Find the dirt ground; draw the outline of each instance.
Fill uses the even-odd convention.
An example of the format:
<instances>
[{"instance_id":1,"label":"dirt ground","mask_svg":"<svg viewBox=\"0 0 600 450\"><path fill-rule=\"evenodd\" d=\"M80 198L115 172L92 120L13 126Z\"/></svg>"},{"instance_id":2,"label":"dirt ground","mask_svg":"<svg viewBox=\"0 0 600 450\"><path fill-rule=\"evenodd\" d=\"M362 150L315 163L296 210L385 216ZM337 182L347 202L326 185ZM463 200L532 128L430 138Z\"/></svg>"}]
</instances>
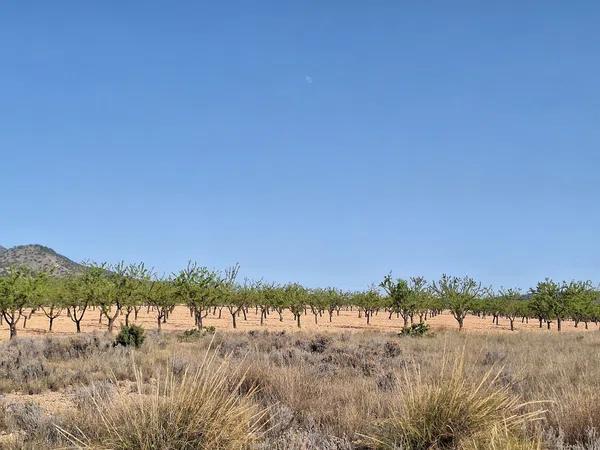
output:
<instances>
[{"instance_id":1,"label":"dirt ground","mask_svg":"<svg viewBox=\"0 0 600 450\"><path fill-rule=\"evenodd\" d=\"M373 317L368 326L364 317L359 318L357 310L352 311L340 311L339 316L335 314L331 323L327 314L317 318L319 324L315 324L314 315L309 312L301 320L302 330L317 330L321 332L328 332L374 330L389 332L398 331L402 325L402 319L394 317L389 321L387 313L381 312ZM252 308L249 312L245 321L241 315L237 320L237 331L242 331L266 329L273 331L282 330L293 331L298 329L292 314L287 311L283 315L284 320L280 321L277 313L273 313L265 320L264 325L260 326L260 315ZM492 318L488 316L484 319L469 315L465 320L464 330L478 332L510 332L509 320L500 317L499 325L492 324ZM183 331L194 327L193 319L185 306L177 306L166 323L161 326L164 331ZM18 330L18 336L48 335L48 320L40 310L29 318L24 329L24 322L22 318ZM209 314L204 320L205 326L213 326L218 330L233 331L231 316L227 309L223 307L220 319L218 309L215 315ZM99 323L99 310L90 309L86 312L82 326L82 332L89 332L106 330L106 318ZM433 330L450 330L457 329L457 323L450 313L444 313L427 320ZM75 333L75 324L64 314L54 321L52 335L68 335ZM155 312L142 308L135 323L150 331L157 328ZM529 320L529 323L522 323L518 318L515 322L515 332L526 331L548 332L545 325L541 330L536 320ZM585 332L584 323L575 328L573 322L563 322L563 331L568 332ZM8 329L4 324L0 329L0 341L8 338ZM116 321L116 329L126 320L122 314ZM590 322L588 331L598 330L597 326ZM553 322L551 330L555 331L556 326ZM129 317L133 323L133 314Z\"/></svg>"}]
</instances>

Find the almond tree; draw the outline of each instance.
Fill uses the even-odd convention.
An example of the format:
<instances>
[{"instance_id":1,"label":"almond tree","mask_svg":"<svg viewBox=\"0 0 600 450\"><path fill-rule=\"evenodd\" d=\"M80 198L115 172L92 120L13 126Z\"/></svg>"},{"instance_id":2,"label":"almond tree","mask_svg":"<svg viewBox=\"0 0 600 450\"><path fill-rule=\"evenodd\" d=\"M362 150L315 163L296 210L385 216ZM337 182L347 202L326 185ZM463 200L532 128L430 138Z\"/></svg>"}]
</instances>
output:
<instances>
[{"instance_id":1,"label":"almond tree","mask_svg":"<svg viewBox=\"0 0 600 450\"><path fill-rule=\"evenodd\" d=\"M279 293L273 284L265 284L259 281L250 285L246 292L249 299L249 303L253 303L257 307L260 312L260 325L262 326L272 308L276 307Z\"/></svg>"},{"instance_id":2,"label":"almond tree","mask_svg":"<svg viewBox=\"0 0 600 450\"><path fill-rule=\"evenodd\" d=\"M370 320L373 314L381 307L382 301L381 297L379 293L374 287L366 291L355 293L352 297L352 303L359 307L360 310L362 310L365 316L367 325L370 325Z\"/></svg>"},{"instance_id":3,"label":"almond tree","mask_svg":"<svg viewBox=\"0 0 600 450\"><path fill-rule=\"evenodd\" d=\"M418 277L411 277L408 284L409 290L409 298L408 302L411 306L410 309L419 316L419 323L422 323L427 320L427 314L430 304L431 293L427 283L424 277L416 276ZM411 317L411 323L412 321L412 315Z\"/></svg>"},{"instance_id":4,"label":"almond tree","mask_svg":"<svg viewBox=\"0 0 600 450\"><path fill-rule=\"evenodd\" d=\"M159 333L161 330L163 321L175 306L176 302L175 287L171 280L157 279L150 283L146 284L147 288L146 295L150 304L154 307L157 313L157 326Z\"/></svg>"},{"instance_id":5,"label":"almond tree","mask_svg":"<svg viewBox=\"0 0 600 450\"><path fill-rule=\"evenodd\" d=\"M126 267L124 273L124 284L120 296L124 311L125 325L129 327L129 318L132 312L136 321L139 309L142 303L147 300L146 296L148 292L148 286L151 285L150 280L152 276L152 272L145 267L144 263L132 264Z\"/></svg>"},{"instance_id":6,"label":"almond tree","mask_svg":"<svg viewBox=\"0 0 600 450\"><path fill-rule=\"evenodd\" d=\"M323 290L322 294L324 297L324 303L326 307L329 317L329 322L332 322L333 313L338 310L338 314L340 308L344 303L344 295L336 289L331 287Z\"/></svg>"},{"instance_id":7,"label":"almond tree","mask_svg":"<svg viewBox=\"0 0 600 450\"><path fill-rule=\"evenodd\" d=\"M81 333L81 323L86 312L90 305L96 304L101 295L101 287L105 270L101 267L93 264L87 264L81 274L72 276L65 280L66 298L66 308L68 316L75 324L77 333Z\"/></svg>"},{"instance_id":8,"label":"almond tree","mask_svg":"<svg viewBox=\"0 0 600 450\"><path fill-rule=\"evenodd\" d=\"M521 316L526 313L527 305L521 293L518 289L509 289L507 290L501 289L497 301L500 313L504 315L510 321L510 330L514 332L514 321L516 317Z\"/></svg>"},{"instance_id":9,"label":"almond tree","mask_svg":"<svg viewBox=\"0 0 600 450\"><path fill-rule=\"evenodd\" d=\"M585 329L588 329L588 323L594 315L594 309L597 304L598 292L594 290L590 281L585 282L573 282L563 288L565 291L565 295L569 295L573 297L571 304L571 310L570 314L574 322L574 326L577 328L580 322L584 322L585 326Z\"/></svg>"},{"instance_id":10,"label":"almond tree","mask_svg":"<svg viewBox=\"0 0 600 450\"><path fill-rule=\"evenodd\" d=\"M300 328L301 326L301 314L305 311L306 303L306 292L305 288L300 285L296 283L285 285L284 289L284 293L288 306L288 308L293 315L297 323L297 327Z\"/></svg>"},{"instance_id":11,"label":"almond tree","mask_svg":"<svg viewBox=\"0 0 600 450\"><path fill-rule=\"evenodd\" d=\"M267 295L269 297L272 308L278 313L280 323L283 322L283 314L284 310L288 307L289 303L286 299L285 289L277 285L271 284L264 288L263 289L263 295Z\"/></svg>"},{"instance_id":12,"label":"almond tree","mask_svg":"<svg viewBox=\"0 0 600 450\"><path fill-rule=\"evenodd\" d=\"M203 325L203 320L207 315L219 288L219 278L217 273L206 268L190 262L187 267L179 272L174 280L175 291L178 299L187 305L190 309L194 317L195 323L198 329L202 329Z\"/></svg>"},{"instance_id":13,"label":"almond tree","mask_svg":"<svg viewBox=\"0 0 600 450\"><path fill-rule=\"evenodd\" d=\"M323 311L327 305L325 300L326 298L322 290L318 289L314 289L307 292L307 301L309 305L311 311L314 316L315 325L318 324L318 317L321 316Z\"/></svg>"},{"instance_id":14,"label":"almond tree","mask_svg":"<svg viewBox=\"0 0 600 450\"><path fill-rule=\"evenodd\" d=\"M124 304L128 302L133 297L134 289L134 283L130 276L129 267L124 264L124 262L121 262L112 267L104 263L100 267L103 271L99 286L101 290L101 294L97 299L97 306L99 306L101 311L101 315L105 316L108 322L107 327L109 334L113 331L115 322L122 310Z\"/></svg>"},{"instance_id":15,"label":"almond tree","mask_svg":"<svg viewBox=\"0 0 600 450\"><path fill-rule=\"evenodd\" d=\"M390 272L380 284L380 287L384 289L388 296L388 305L390 312L389 318L391 319L392 314L395 313L401 315L403 319L403 327L407 328L409 319L414 313L414 305L412 304L411 293L408 283L402 279L393 280Z\"/></svg>"},{"instance_id":16,"label":"almond tree","mask_svg":"<svg viewBox=\"0 0 600 450\"><path fill-rule=\"evenodd\" d=\"M566 313L568 308L565 298L561 298L561 288L557 283L547 277L544 281L538 283L535 289L531 289L530 309L532 310L539 320L540 328L542 327L542 321L546 320L548 330L553 319L556 318L559 331L560 332L562 319Z\"/></svg>"},{"instance_id":17,"label":"almond tree","mask_svg":"<svg viewBox=\"0 0 600 450\"><path fill-rule=\"evenodd\" d=\"M232 325L234 329L238 328L236 319L242 309L246 307L249 303L251 294L251 288L245 285L243 286L239 286L228 289L223 293L224 303L230 314L232 319Z\"/></svg>"},{"instance_id":18,"label":"almond tree","mask_svg":"<svg viewBox=\"0 0 600 450\"><path fill-rule=\"evenodd\" d=\"M10 339L17 337L17 325L23 315L23 309L33 301L36 294L37 286L36 280L29 269L12 267L7 270L6 275L0 279L0 312L9 328Z\"/></svg>"},{"instance_id":19,"label":"almond tree","mask_svg":"<svg viewBox=\"0 0 600 450\"><path fill-rule=\"evenodd\" d=\"M221 302L228 310L232 319L232 325L235 330L237 327L237 323L236 319L242 309L243 310L249 304L252 293L252 287L246 279L243 286L236 285L235 281L237 277L240 268L239 264L235 264L235 265L226 270L221 285L222 292L220 294Z\"/></svg>"},{"instance_id":20,"label":"almond tree","mask_svg":"<svg viewBox=\"0 0 600 450\"><path fill-rule=\"evenodd\" d=\"M446 308L449 309L459 326L459 330L463 330L464 321L465 317L473 307L474 303L483 292L482 285L466 275L464 278L456 277L452 277L444 274L438 282L433 284L433 289L444 303Z\"/></svg>"},{"instance_id":21,"label":"almond tree","mask_svg":"<svg viewBox=\"0 0 600 450\"><path fill-rule=\"evenodd\" d=\"M575 321L575 327L576 329L580 322L585 322L585 327L587 330L590 314L591 316L592 305L594 301L595 294L590 281L572 281L569 283L564 282L561 288L561 294L569 310L568 313L571 318Z\"/></svg>"},{"instance_id":22,"label":"almond tree","mask_svg":"<svg viewBox=\"0 0 600 450\"><path fill-rule=\"evenodd\" d=\"M66 284L63 280L55 278L50 278L44 285L43 291L39 299L39 307L47 318L49 322L48 331L52 333L53 324L54 320L59 317L67 303L68 297L68 293L66 289Z\"/></svg>"}]
</instances>

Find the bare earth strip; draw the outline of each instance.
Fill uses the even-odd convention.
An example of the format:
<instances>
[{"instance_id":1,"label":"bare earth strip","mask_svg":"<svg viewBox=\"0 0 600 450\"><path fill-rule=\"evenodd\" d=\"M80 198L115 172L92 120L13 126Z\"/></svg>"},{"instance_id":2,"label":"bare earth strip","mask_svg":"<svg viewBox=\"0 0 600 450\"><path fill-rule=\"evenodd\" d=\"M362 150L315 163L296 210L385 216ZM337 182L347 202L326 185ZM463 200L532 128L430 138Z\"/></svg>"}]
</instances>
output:
<instances>
[{"instance_id":1,"label":"bare earth strip","mask_svg":"<svg viewBox=\"0 0 600 450\"><path fill-rule=\"evenodd\" d=\"M327 314L318 318L318 324L314 324L314 315L309 312L302 317L301 324L303 330L330 332L372 330L387 332L399 331L402 326L402 319L394 317L390 320L387 313L382 312L372 317L368 326L364 317L358 317L358 311L341 311L338 316L334 313L331 323ZM277 313L270 314L261 327L260 322L260 314L256 314L255 309L251 307L245 321L241 314L237 320L237 331L261 330L266 329L272 331L293 331L298 329L292 314L286 311L283 316L283 321L280 321ZM479 332L510 332L508 319L500 318L499 325L492 324L492 318L488 316L484 319L474 316L467 316L464 327L466 331ZM185 306L177 306L166 323L161 326L164 331L182 331L194 328L193 319ZM48 321L42 312L36 312L27 322L26 328L23 328L23 318L19 323L18 336L34 336L47 335ZM233 331L231 317L227 309L223 308L221 318L211 313L204 320L204 326L213 326L218 330ZM99 310L90 310L85 314L81 332L92 332L106 330L106 318L99 323ZM457 329L457 323L450 313L444 313L427 320L434 331ZM54 320L52 335L67 335L74 334L75 326L65 314ZM147 330L153 330L157 328L155 313L144 308L140 312L136 324L143 326ZM530 331L548 332L546 325L540 330L538 321L530 318L529 323L522 323L520 318L515 321L515 332ZM575 328L573 322L568 321L563 324L563 332L585 332L584 323ZM8 338L8 329L4 324L0 329L0 341ZM598 330L598 326L590 322L588 331ZM125 317L121 315L117 321L117 326L124 323ZM129 321L134 322L132 313ZM553 323L552 332L556 331Z\"/></svg>"}]
</instances>

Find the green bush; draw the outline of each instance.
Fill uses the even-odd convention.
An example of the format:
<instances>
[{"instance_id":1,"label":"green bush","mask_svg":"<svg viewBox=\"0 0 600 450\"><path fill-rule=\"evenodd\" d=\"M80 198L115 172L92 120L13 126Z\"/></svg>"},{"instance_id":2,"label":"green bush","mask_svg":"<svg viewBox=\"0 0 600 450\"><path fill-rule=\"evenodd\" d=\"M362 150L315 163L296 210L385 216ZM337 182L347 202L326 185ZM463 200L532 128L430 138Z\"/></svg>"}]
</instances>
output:
<instances>
[{"instance_id":1,"label":"green bush","mask_svg":"<svg viewBox=\"0 0 600 450\"><path fill-rule=\"evenodd\" d=\"M198 329L193 329L185 330L178 338L179 341L189 342L194 341L206 335L214 334L216 330L214 326L207 326L200 330Z\"/></svg>"},{"instance_id":2,"label":"green bush","mask_svg":"<svg viewBox=\"0 0 600 450\"><path fill-rule=\"evenodd\" d=\"M402 336L425 336L430 334L430 326L425 323L420 323L416 324L412 324L410 327L404 327L399 334Z\"/></svg>"},{"instance_id":3,"label":"green bush","mask_svg":"<svg viewBox=\"0 0 600 450\"><path fill-rule=\"evenodd\" d=\"M120 345L125 347L132 346L139 348L143 343L145 339L144 330L141 326L133 325L128 326L124 325L121 329L119 333L116 337L114 344L116 346Z\"/></svg>"}]
</instances>

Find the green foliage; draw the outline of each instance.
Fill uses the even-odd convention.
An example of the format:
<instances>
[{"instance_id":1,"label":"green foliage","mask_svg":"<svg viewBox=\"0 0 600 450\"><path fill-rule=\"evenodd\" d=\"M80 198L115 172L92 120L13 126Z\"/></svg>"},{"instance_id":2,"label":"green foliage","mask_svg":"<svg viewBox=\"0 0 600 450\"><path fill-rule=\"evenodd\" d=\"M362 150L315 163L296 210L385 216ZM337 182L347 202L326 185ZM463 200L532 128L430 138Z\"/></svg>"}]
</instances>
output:
<instances>
[{"instance_id":1,"label":"green foliage","mask_svg":"<svg viewBox=\"0 0 600 450\"><path fill-rule=\"evenodd\" d=\"M215 334L216 330L214 326L208 326L200 330L196 328L186 330L178 336L178 340L182 342L192 342L197 340L205 336Z\"/></svg>"},{"instance_id":2,"label":"green foliage","mask_svg":"<svg viewBox=\"0 0 600 450\"><path fill-rule=\"evenodd\" d=\"M600 298L598 290L588 281L556 282L547 278L524 295L517 289L501 290L496 294L471 278L443 275L438 282L429 283L422 277L393 279L389 273L378 286L359 292L344 292L334 288L307 288L297 283L281 285L261 281L236 283L239 265L217 272L190 262L185 269L169 277L156 277L141 264L120 263L115 265L87 263L80 272L62 278L52 273L34 273L24 268L12 267L0 275L0 314L12 337L16 336L19 322L23 317L29 318L34 311L41 312L48 318L48 329L52 332L52 322L64 312L76 326L76 331L80 332L84 314L90 309L100 310L101 316L108 320L109 332L123 314L126 326L132 316L135 320L142 304L154 313L158 330L167 322L176 305L186 304L198 330L204 329L203 319L226 308L229 312L234 329L239 320L245 320L251 307L260 312L260 323L271 319L274 312L282 322L287 311L292 314L299 328L306 313L312 313L316 325L327 314L330 322L344 309L352 311L356 307L360 317L365 317L367 324L375 315L386 315L390 321L396 316L402 317L404 329L409 323L422 322L444 311L450 311L462 330L465 318L469 312L483 318L490 314L497 325L500 319L508 319L513 330L516 317L539 319L540 328L545 321L549 329L554 322L560 331L563 320L573 320L576 326L600 321Z\"/></svg>"},{"instance_id":3,"label":"green foliage","mask_svg":"<svg viewBox=\"0 0 600 450\"><path fill-rule=\"evenodd\" d=\"M431 335L430 330L430 326L425 323L416 323L418 324L413 324L407 327L405 327L400 331L399 335L404 336L418 337L429 336Z\"/></svg>"},{"instance_id":4,"label":"green foliage","mask_svg":"<svg viewBox=\"0 0 600 450\"><path fill-rule=\"evenodd\" d=\"M433 284L433 289L442 300L446 308L449 309L453 316L457 321L459 325L459 329L463 328L464 319L468 313L476 307L478 298L483 292L482 285L471 278L467 276L462 278L458 277L452 277L444 274L438 282Z\"/></svg>"},{"instance_id":5,"label":"green foliage","mask_svg":"<svg viewBox=\"0 0 600 450\"><path fill-rule=\"evenodd\" d=\"M145 333L143 327L135 325L131 325L129 326L123 325L120 331L116 337L114 344L116 346L120 345L126 347L132 346L138 348L142 345L145 339Z\"/></svg>"},{"instance_id":6,"label":"green foliage","mask_svg":"<svg viewBox=\"0 0 600 450\"><path fill-rule=\"evenodd\" d=\"M179 303L183 303L189 306L193 312L196 325L200 330L203 325L203 319L208 313L210 307L217 304L222 298L223 291L222 287L224 280L220 278L218 273L209 269L190 262L187 267L179 272L173 281L174 291Z\"/></svg>"},{"instance_id":7,"label":"green foliage","mask_svg":"<svg viewBox=\"0 0 600 450\"><path fill-rule=\"evenodd\" d=\"M388 306L392 312L400 314L404 321L404 326L406 326L410 315L414 310L411 297L411 292L408 283L402 279L393 280L390 272L379 285L388 294Z\"/></svg>"}]
</instances>

